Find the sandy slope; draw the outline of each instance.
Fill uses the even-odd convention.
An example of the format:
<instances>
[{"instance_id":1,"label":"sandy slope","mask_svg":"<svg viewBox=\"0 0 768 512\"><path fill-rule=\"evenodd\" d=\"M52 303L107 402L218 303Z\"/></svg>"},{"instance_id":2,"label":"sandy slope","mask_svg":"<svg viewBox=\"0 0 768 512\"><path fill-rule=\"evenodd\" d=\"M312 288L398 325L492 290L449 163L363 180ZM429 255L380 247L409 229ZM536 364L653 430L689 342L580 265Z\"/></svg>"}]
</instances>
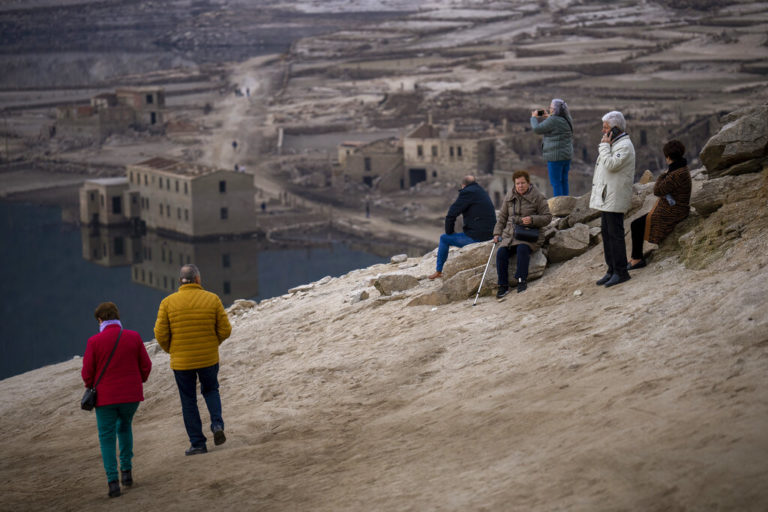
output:
<instances>
[{"instance_id":1,"label":"sandy slope","mask_svg":"<svg viewBox=\"0 0 768 512\"><path fill-rule=\"evenodd\" d=\"M185 457L186 440L178 400L167 356L150 345L155 366L134 424L136 485L119 499L109 501L98 448L94 415L76 408L81 392L78 359L0 381L0 510L204 510L475 510L765 510L768 504L766 451L768 447L768 302L768 235L748 231L723 259L703 270L687 270L672 251L664 251L628 283L609 290L592 284L602 273L602 253L599 247L565 264L551 268L526 291L501 303L485 296L474 309L470 300L439 307L406 307L407 300L379 301L375 290L369 300L349 302L350 291L364 287L379 273L397 270L393 264L354 271L308 291L274 299L233 318L234 334L222 347L221 381L228 441L205 456ZM429 255L405 271L423 277L433 269L434 258ZM424 280L421 289L437 286Z\"/></svg>"}]
</instances>

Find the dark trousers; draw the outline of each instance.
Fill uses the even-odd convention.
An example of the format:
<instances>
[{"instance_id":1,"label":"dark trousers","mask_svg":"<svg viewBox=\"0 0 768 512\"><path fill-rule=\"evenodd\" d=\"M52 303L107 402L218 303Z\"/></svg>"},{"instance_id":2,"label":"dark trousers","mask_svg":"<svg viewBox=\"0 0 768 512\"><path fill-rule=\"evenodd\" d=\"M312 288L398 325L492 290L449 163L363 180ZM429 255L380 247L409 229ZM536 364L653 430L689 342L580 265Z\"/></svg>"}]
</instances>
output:
<instances>
[{"instance_id":1,"label":"dark trousers","mask_svg":"<svg viewBox=\"0 0 768 512\"><path fill-rule=\"evenodd\" d=\"M201 393L205 400L211 419L211 430L218 426L223 428L222 409L219 391L218 375L219 364L200 369L186 370L173 370L180 397L184 422L192 447L202 447L206 445L206 438L202 430L202 423L197 403L197 378L200 380Z\"/></svg>"},{"instance_id":2,"label":"dark trousers","mask_svg":"<svg viewBox=\"0 0 768 512\"><path fill-rule=\"evenodd\" d=\"M627 264L626 249L624 235L624 229L623 225L624 217L624 213L608 212L602 212L601 217L601 231L603 242L605 260L608 267L608 273L623 276L628 276Z\"/></svg>"},{"instance_id":3,"label":"dark trousers","mask_svg":"<svg viewBox=\"0 0 768 512\"><path fill-rule=\"evenodd\" d=\"M648 214L646 214L632 221L630 225L631 229L632 248L631 253L631 258L637 260L643 259L643 248L644 236Z\"/></svg>"},{"instance_id":4,"label":"dark trousers","mask_svg":"<svg viewBox=\"0 0 768 512\"><path fill-rule=\"evenodd\" d=\"M529 246L522 243L514 247L503 246L498 249L496 261L498 281L499 286L508 286L508 266L512 251L515 250L517 257L515 277L527 281L531 250Z\"/></svg>"}]
</instances>

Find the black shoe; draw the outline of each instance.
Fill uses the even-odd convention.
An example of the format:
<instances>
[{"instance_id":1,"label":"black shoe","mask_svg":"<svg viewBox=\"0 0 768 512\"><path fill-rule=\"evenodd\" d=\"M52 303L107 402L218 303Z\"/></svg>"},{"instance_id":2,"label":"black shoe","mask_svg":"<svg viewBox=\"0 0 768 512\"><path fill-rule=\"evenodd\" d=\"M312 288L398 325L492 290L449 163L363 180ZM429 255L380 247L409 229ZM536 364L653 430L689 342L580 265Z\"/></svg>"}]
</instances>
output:
<instances>
[{"instance_id":1,"label":"black shoe","mask_svg":"<svg viewBox=\"0 0 768 512\"><path fill-rule=\"evenodd\" d=\"M192 446L185 451L185 455L187 456L207 453L207 449L204 445L200 447L196 447Z\"/></svg>"},{"instance_id":2,"label":"black shoe","mask_svg":"<svg viewBox=\"0 0 768 512\"><path fill-rule=\"evenodd\" d=\"M505 297L509 292L509 290L508 286L504 286L502 285L501 287L500 285L496 295L496 298L500 300L501 299Z\"/></svg>"},{"instance_id":3,"label":"black shoe","mask_svg":"<svg viewBox=\"0 0 768 512\"><path fill-rule=\"evenodd\" d=\"M606 273L603 277L596 282L596 285L600 286L605 284L612 278L613 274L609 273Z\"/></svg>"},{"instance_id":4,"label":"black shoe","mask_svg":"<svg viewBox=\"0 0 768 512\"><path fill-rule=\"evenodd\" d=\"M627 274L623 276L618 274L614 274L609 281L605 283L605 287L611 287L622 283L627 281L632 278Z\"/></svg>"},{"instance_id":5,"label":"black shoe","mask_svg":"<svg viewBox=\"0 0 768 512\"><path fill-rule=\"evenodd\" d=\"M527 281L525 280L520 279L518 282L517 289L517 293L520 293L526 290L527 288Z\"/></svg>"},{"instance_id":6,"label":"black shoe","mask_svg":"<svg viewBox=\"0 0 768 512\"><path fill-rule=\"evenodd\" d=\"M109 492L108 494L110 498L118 497L121 496L121 492L119 482L116 480L108 483L109 487Z\"/></svg>"},{"instance_id":7,"label":"black shoe","mask_svg":"<svg viewBox=\"0 0 768 512\"><path fill-rule=\"evenodd\" d=\"M131 470L122 471L121 469L121 482L123 486L131 486L133 483L132 474Z\"/></svg>"},{"instance_id":8,"label":"black shoe","mask_svg":"<svg viewBox=\"0 0 768 512\"><path fill-rule=\"evenodd\" d=\"M217 446L223 444L226 440L226 436L225 436L223 427L218 426L220 427L216 427L213 429L214 439L214 444Z\"/></svg>"},{"instance_id":9,"label":"black shoe","mask_svg":"<svg viewBox=\"0 0 768 512\"><path fill-rule=\"evenodd\" d=\"M646 267L647 263L644 259L641 259L638 263L634 264L628 263L627 268L629 270L633 270L641 268Z\"/></svg>"}]
</instances>

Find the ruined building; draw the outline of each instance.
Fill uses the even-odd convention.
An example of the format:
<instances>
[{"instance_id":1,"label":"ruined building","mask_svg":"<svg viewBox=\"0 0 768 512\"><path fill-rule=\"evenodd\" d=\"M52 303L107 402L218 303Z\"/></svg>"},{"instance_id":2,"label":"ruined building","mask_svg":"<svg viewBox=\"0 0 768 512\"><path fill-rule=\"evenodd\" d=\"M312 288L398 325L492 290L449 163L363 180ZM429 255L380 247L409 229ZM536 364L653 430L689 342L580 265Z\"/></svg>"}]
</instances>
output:
<instances>
[{"instance_id":1,"label":"ruined building","mask_svg":"<svg viewBox=\"0 0 768 512\"><path fill-rule=\"evenodd\" d=\"M165 94L162 87L119 88L113 93L102 93L92 97L89 105L65 105L57 107L55 125L51 131L52 135L71 138L87 138L99 142L114 134L124 133L132 129L162 132L164 124Z\"/></svg>"}]
</instances>

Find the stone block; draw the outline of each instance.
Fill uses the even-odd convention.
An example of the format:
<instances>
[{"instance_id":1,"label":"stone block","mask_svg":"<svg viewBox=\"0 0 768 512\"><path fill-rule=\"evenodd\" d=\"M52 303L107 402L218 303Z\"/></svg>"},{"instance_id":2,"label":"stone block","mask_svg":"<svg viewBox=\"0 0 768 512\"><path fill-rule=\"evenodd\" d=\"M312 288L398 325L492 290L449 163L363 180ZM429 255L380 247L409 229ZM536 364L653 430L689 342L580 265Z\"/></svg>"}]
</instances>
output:
<instances>
[{"instance_id":1,"label":"stone block","mask_svg":"<svg viewBox=\"0 0 768 512\"><path fill-rule=\"evenodd\" d=\"M408 258L406 254L399 254L391 257L390 262L390 263L395 264L397 264L405 262Z\"/></svg>"},{"instance_id":2,"label":"stone block","mask_svg":"<svg viewBox=\"0 0 768 512\"><path fill-rule=\"evenodd\" d=\"M590 228L584 224L577 224L573 227L566 230L560 231L550 240L547 256L550 262L554 263L568 260L583 253L589 248L590 238Z\"/></svg>"},{"instance_id":3,"label":"stone block","mask_svg":"<svg viewBox=\"0 0 768 512\"><path fill-rule=\"evenodd\" d=\"M709 139L702 150L699 158L707 169L709 178L716 178L721 176L743 172L753 172L754 166L733 167L739 164L768 156L768 103L754 107L742 109L729 115L725 119L726 123L719 132Z\"/></svg>"},{"instance_id":4,"label":"stone block","mask_svg":"<svg viewBox=\"0 0 768 512\"><path fill-rule=\"evenodd\" d=\"M393 292L404 291L419 285L419 280L415 277L411 275L403 273L392 273L382 275L375 279L373 285L382 295L387 296L391 295Z\"/></svg>"},{"instance_id":5,"label":"stone block","mask_svg":"<svg viewBox=\"0 0 768 512\"><path fill-rule=\"evenodd\" d=\"M444 279L447 279L464 270L470 269L481 265L485 265L488 260L493 242L488 241L468 245L450 253L443 270Z\"/></svg>"},{"instance_id":6,"label":"stone block","mask_svg":"<svg viewBox=\"0 0 768 512\"><path fill-rule=\"evenodd\" d=\"M548 199L549 210L552 215L558 217L564 217L568 216L576 205L578 201L577 197L567 196L559 196Z\"/></svg>"}]
</instances>

